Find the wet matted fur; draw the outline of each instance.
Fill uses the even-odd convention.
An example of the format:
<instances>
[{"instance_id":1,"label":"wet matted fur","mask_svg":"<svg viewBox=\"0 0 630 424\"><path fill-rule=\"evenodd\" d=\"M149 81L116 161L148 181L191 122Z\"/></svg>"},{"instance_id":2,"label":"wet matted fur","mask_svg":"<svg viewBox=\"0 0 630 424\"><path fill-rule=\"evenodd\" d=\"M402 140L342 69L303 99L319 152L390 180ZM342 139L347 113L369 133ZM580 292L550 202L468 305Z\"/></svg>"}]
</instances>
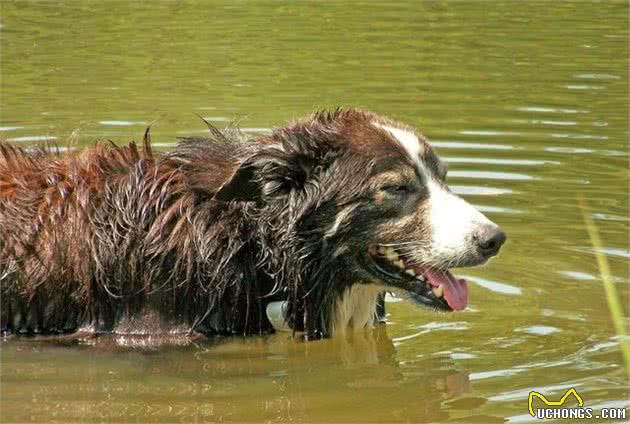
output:
<instances>
[{"instance_id":1,"label":"wet matted fur","mask_svg":"<svg viewBox=\"0 0 630 424\"><path fill-rule=\"evenodd\" d=\"M450 278L449 267L481 264L499 250L501 239L493 253L480 245L490 228L496 236L499 228L447 190L444 180L446 169L425 139L411 128L366 111L351 109L319 113L249 141L236 132L211 129L209 137L184 137L172 153L153 154L148 134L141 148L134 143L121 147L103 141L78 152L60 153L54 148L24 149L0 142L0 284L2 332L10 333L45 334L69 333L85 327L97 332L165 332L182 331L213 334L256 334L274 331L264 311L269 302L287 300L289 325L312 340L351 328L361 328L373 324L380 294L385 290L406 291L419 302L442 309L462 309L468 296L464 281Z\"/></svg>"}]
</instances>

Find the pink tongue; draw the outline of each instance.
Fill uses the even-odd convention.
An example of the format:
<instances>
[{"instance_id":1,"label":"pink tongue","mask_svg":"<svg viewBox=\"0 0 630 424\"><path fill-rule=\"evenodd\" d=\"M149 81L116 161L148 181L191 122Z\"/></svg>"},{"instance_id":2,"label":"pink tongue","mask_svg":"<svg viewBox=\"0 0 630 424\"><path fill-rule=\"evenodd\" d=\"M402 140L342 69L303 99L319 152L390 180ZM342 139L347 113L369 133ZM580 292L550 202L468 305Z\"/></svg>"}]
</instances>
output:
<instances>
[{"instance_id":1,"label":"pink tongue","mask_svg":"<svg viewBox=\"0 0 630 424\"><path fill-rule=\"evenodd\" d=\"M444 291L444 298L450 307L454 310L462 310L466 307L468 300L468 290L467 281L463 279L457 279L448 271L444 272L433 268L427 268L424 273L431 285L435 287L442 286Z\"/></svg>"}]
</instances>

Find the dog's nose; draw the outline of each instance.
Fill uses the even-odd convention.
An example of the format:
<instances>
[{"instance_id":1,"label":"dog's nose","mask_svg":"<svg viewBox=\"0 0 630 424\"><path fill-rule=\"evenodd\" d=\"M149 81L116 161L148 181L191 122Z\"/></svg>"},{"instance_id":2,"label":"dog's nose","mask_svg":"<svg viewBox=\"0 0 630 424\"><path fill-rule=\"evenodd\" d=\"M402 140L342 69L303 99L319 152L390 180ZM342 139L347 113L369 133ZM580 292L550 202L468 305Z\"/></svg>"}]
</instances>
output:
<instances>
[{"instance_id":1,"label":"dog's nose","mask_svg":"<svg viewBox=\"0 0 630 424\"><path fill-rule=\"evenodd\" d=\"M497 254L507 238L506 234L496 225L486 225L480 229L475 237L476 242L482 254L485 258L489 258Z\"/></svg>"}]
</instances>

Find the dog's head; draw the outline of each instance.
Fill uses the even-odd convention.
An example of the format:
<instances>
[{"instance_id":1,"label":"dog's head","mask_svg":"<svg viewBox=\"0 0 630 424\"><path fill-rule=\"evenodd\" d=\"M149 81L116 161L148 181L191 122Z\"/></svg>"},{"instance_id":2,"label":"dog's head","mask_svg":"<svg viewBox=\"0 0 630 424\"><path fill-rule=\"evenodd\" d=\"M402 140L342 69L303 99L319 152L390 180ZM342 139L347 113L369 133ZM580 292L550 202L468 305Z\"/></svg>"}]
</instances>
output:
<instances>
[{"instance_id":1,"label":"dog's head","mask_svg":"<svg viewBox=\"0 0 630 424\"><path fill-rule=\"evenodd\" d=\"M426 139L412 128L368 112L351 109L327 113L319 113L308 119L275 131L271 135L259 139L255 149L215 194L215 199L256 201L263 209L270 208L293 228L292 237L303 241L301 253L313 263L313 252L319 249L318 255L328 257L321 266L331 266L333 259L343 264L340 281L379 284L385 290L402 290L407 292L419 303L442 310L460 310L466 307L468 296L467 282L451 275L450 268L480 265L496 254L507 237L498 227L464 200L451 193L446 183L447 166L437 156Z\"/></svg>"}]
</instances>

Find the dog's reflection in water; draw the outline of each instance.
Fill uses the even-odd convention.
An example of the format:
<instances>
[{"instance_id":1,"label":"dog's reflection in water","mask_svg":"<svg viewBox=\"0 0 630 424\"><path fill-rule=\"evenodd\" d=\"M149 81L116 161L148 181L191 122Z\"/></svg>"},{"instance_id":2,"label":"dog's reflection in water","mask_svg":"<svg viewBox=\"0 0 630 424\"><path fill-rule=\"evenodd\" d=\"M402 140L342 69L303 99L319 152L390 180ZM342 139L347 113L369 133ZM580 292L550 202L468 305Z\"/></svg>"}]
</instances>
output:
<instances>
[{"instance_id":1,"label":"dog's reflection in water","mask_svg":"<svg viewBox=\"0 0 630 424\"><path fill-rule=\"evenodd\" d=\"M331 339L312 343L298 341L286 332L263 338L228 340L224 343L202 343L194 354L195 361L181 361L180 355L161 359L171 363L164 368L175 370L178 376L187 375L213 382L214 387L232 392L244 390L249 393L246 399L225 403L215 403L215 412L226 408L223 413L236 416L244 420L257 416L251 409L251 416L244 413L247 408L258 409L258 413L271 414L279 421L298 420L330 420L333 416L335 421L392 421L394 416L415 422L426 421L441 421L448 418L447 412L441 407L442 403L471 391L468 372L456 370L451 360L425 353L426 358L397 359L396 347L383 324L372 330L355 332ZM237 389L246 380L245 387Z\"/></svg>"},{"instance_id":2,"label":"dog's reflection in water","mask_svg":"<svg viewBox=\"0 0 630 424\"><path fill-rule=\"evenodd\" d=\"M172 418L175 410L179 411L177 417L186 421L200 420L279 421L389 422L393 421L430 422L443 421L449 418L449 400L471 391L467 372L457 370L451 359L433 355L429 346L408 357L401 357L383 324L372 330L360 331L317 342L304 342L302 338L286 332L263 337L221 337L192 340L172 338L132 335L90 337L81 341L92 346L81 348L73 347L55 355L71 355L74 366L85 371L75 387L91 387L88 409L73 402L61 403L54 401L58 395L75 389L62 383L50 382L40 388L43 396L40 403L42 414L55 412L58 416L122 420L158 418ZM35 354L27 353L32 349L22 349L19 355L28 366L55 367ZM47 342L18 340L5 346L32 344L58 350L63 339L57 337ZM120 406L115 409L107 407L113 400ZM67 393L71 397L80 395Z\"/></svg>"}]
</instances>

